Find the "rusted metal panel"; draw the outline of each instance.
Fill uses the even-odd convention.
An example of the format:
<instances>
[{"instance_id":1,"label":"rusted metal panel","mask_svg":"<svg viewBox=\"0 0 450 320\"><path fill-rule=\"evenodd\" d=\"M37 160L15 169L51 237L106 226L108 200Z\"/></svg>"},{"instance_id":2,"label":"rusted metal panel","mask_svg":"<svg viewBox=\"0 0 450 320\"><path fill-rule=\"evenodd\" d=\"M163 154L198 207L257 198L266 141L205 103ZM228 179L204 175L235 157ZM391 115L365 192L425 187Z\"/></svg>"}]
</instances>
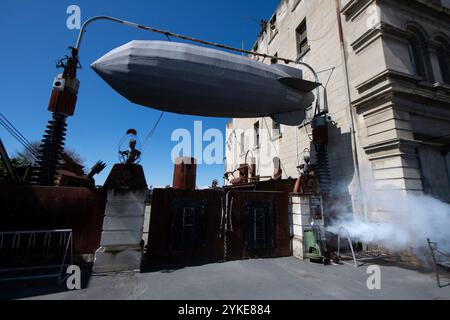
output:
<instances>
[{"instance_id":1,"label":"rusted metal panel","mask_svg":"<svg viewBox=\"0 0 450 320\"><path fill-rule=\"evenodd\" d=\"M65 114L69 116L73 116L77 100L77 94L69 91L68 90L62 91L58 89L53 89L51 95L48 107L48 110L52 112L60 112Z\"/></svg>"},{"instance_id":2,"label":"rusted metal panel","mask_svg":"<svg viewBox=\"0 0 450 320\"><path fill-rule=\"evenodd\" d=\"M288 192L260 191L243 191L233 190L229 192L227 197L223 190L198 190L194 191L169 189L155 189L153 193L151 217L149 231L149 241L146 260L151 264L189 264L208 261L233 260L252 258L291 256L290 236L288 210ZM201 222L195 226L198 236L192 239L184 236L182 232L192 233L192 222L196 219ZM225 254L225 225L227 230L227 245ZM188 223L187 229L182 225L183 221ZM227 208L230 219L226 217ZM228 206L224 205L228 197ZM255 235L253 242L251 235Z\"/></svg>"},{"instance_id":3,"label":"rusted metal panel","mask_svg":"<svg viewBox=\"0 0 450 320\"><path fill-rule=\"evenodd\" d=\"M0 231L32 230L47 229L72 229L74 250L78 254L93 254L99 246L106 199L106 194L101 190L94 190L86 188L54 187L38 186L0 186Z\"/></svg>"},{"instance_id":4,"label":"rusted metal panel","mask_svg":"<svg viewBox=\"0 0 450 320\"><path fill-rule=\"evenodd\" d=\"M260 191L231 191L229 195L231 206L230 230L227 234L227 260L234 260L252 258L276 257L291 256L289 221L288 212L288 195L286 192ZM265 245L256 245L251 242L262 240ZM258 238L261 231L266 233L264 240ZM258 218L261 225L258 232ZM254 241L251 240L252 236Z\"/></svg>"},{"instance_id":5,"label":"rusted metal panel","mask_svg":"<svg viewBox=\"0 0 450 320\"><path fill-rule=\"evenodd\" d=\"M174 167L173 184L173 189L186 190L195 190L196 186L196 160L193 158L184 157L176 159Z\"/></svg>"},{"instance_id":6,"label":"rusted metal panel","mask_svg":"<svg viewBox=\"0 0 450 320\"><path fill-rule=\"evenodd\" d=\"M169 263L188 264L206 261L215 261L223 259L223 245L220 227L222 208L221 204L223 192L219 190L187 190L165 189L153 189L151 214L149 230L149 242L147 248L146 261L151 264L165 264ZM194 232L197 238L193 240L188 236ZM193 223L195 227L190 226L192 219L197 220ZM182 227L183 217L186 227ZM196 232L189 228L196 228ZM183 229L186 235L182 235Z\"/></svg>"}]
</instances>

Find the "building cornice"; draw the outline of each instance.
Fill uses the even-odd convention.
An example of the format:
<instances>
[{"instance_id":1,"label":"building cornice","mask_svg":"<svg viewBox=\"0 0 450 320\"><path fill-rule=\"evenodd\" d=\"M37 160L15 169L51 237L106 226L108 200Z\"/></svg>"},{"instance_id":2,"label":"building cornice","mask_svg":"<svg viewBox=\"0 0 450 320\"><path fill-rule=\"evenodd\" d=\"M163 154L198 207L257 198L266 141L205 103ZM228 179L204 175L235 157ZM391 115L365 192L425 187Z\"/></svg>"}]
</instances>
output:
<instances>
[{"instance_id":1,"label":"building cornice","mask_svg":"<svg viewBox=\"0 0 450 320\"><path fill-rule=\"evenodd\" d=\"M372 43L383 35L382 34L381 24L379 24L373 28L370 29L365 32L358 38L350 44L352 48L355 52L357 54L363 50Z\"/></svg>"},{"instance_id":2,"label":"building cornice","mask_svg":"<svg viewBox=\"0 0 450 320\"><path fill-rule=\"evenodd\" d=\"M450 9L442 5L435 4L427 0L375 0L381 3L388 3L396 7L403 5L409 8L413 8L417 11L429 15L433 20L450 21Z\"/></svg>"},{"instance_id":3,"label":"building cornice","mask_svg":"<svg viewBox=\"0 0 450 320\"><path fill-rule=\"evenodd\" d=\"M374 0L351 0L341 9L341 13L344 14L347 19L351 19L352 20L359 16L365 9L373 3L376 1Z\"/></svg>"},{"instance_id":4,"label":"building cornice","mask_svg":"<svg viewBox=\"0 0 450 320\"><path fill-rule=\"evenodd\" d=\"M385 70L379 74L355 86L355 87L362 96L352 102L352 106L356 108L362 108L372 104L375 100L379 102L381 98L385 100L397 94L401 94L415 99L419 98L425 102L439 102L440 104L444 104L450 107L450 86L448 85L439 83L431 84L423 82L421 77L408 74L393 70Z\"/></svg>"},{"instance_id":5,"label":"building cornice","mask_svg":"<svg viewBox=\"0 0 450 320\"><path fill-rule=\"evenodd\" d=\"M420 141L404 139L400 138L401 139L393 139L380 142L364 146L363 147L369 158L371 160L387 158L398 156L406 156L410 155L410 152L405 151L401 149L405 148L409 149L414 148L420 145ZM379 153L384 151L388 151L391 150L395 150L394 153L380 155Z\"/></svg>"},{"instance_id":6,"label":"building cornice","mask_svg":"<svg viewBox=\"0 0 450 320\"><path fill-rule=\"evenodd\" d=\"M354 51L357 53L362 52L361 51L376 40L381 37L391 37L400 40L408 41L411 37L415 36L410 31L404 30L393 25L385 22L380 22L375 26L365 32L359 37L350 44ZM434 41L430 40L428 45L432 46L434 45Z\"/></svg>"}]
</instances>

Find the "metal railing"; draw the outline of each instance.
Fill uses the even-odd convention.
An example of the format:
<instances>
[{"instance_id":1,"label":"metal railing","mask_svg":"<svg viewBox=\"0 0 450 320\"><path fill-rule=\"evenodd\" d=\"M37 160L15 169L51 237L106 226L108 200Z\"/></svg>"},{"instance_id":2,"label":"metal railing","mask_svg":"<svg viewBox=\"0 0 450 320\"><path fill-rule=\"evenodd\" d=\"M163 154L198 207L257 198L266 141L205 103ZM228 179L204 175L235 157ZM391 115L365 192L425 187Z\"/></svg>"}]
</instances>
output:
<instances>
[{"instance_id":1,"label":"metal railing","mask_svg":"<svg viewBox=\"0 0 450 320\"><path fill-rule=\"evenodd\" d=\"M429 239L427 239L428 244L431 254L432 259L433 261L437 284L439 288L450 286L450 282L446 284L441 284L441 277L439 269L444 268L448 270L446 271L450 270L450 253L443 252L443 251L438 248L438 244L435 242L433 242Z\"/></svg>"},{"instance_id":2,"label":"metal railing","mask_svg":"<svg viewBox=\"0 0 450 320\"><path fill-rule=\"evenodd\" d=\"M0 281L6 281L57 277L59 282L63 277L64 268L73 264L73 237L71 228L61 230L43 230L21 231L8 231L0 232Z\"/></svg>"},{"instance_id":3,"label":"metal railing","mask_svg":"<svg viewBox=\"0 0 450 320\"><path fill-rule=\"evenodd\" d=\"M393 254L386 254L381 252L373 252L365 251L361 253L354 250L350 233L345 227L341 227L338 232L338 243L337 254L340 260L344 263L346 263L345 259L348 258L353 260L353 266L357 268L363 265L365 261L369 261L373 260L382 259L394 258L398 263L400 260L400 256ZM341 248L342 250L341 242L342 236L346 236L348 245L346 249L350 249L351 256L347 255L342 255Z\"/></svg>"},{"instance_id":4,"label":"metal railing","mask_svg":"<svg viewBox=\"0 0 450 320\"><path fill-rule=\"evenodd\" d=\"M359 267L356 257L352 242L351 241L351 237L349 231L343 227L341 227L338 232L338 241L337 254L340 259L341 259L341 236L344 231L347 238L348 244L348 246L351 250L351 252L354 264L355 267Z\"/></svg>"}]
</instances>

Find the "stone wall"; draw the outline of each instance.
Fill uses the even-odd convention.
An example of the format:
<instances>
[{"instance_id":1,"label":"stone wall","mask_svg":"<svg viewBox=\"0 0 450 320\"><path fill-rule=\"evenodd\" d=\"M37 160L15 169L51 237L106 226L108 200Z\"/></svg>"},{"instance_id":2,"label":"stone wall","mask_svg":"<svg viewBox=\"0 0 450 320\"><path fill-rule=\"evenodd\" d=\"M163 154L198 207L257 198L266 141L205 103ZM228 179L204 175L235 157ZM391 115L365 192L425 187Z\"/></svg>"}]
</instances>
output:
<instances>
[{"instance_id":1,"label":"stone wall","mask_svg":"<svg viewBox=\"0 0 450 320\"><path fill-rule=\"evenodd\" d=\"M256 51L307 62L319 73L320 81L326 86L329 112L333 120L330 130L329 157L334 193L346 200L341 206L351 205L355 215L363 215L372 219L379 220L388 217L375 206L367 207L360 195L380 191L395 190L399 192L426 193L445 201L450 201L449 150L450 138L450 85L443 82L442 72L436 58L437 37L450 39L450 13L448 1L441 1L442 7L428 1L358 0L339 0L343 34L343 48L339 40L339 26L335 1L327 0L308 1L282 0L276 11L276 27L263 33L254 45ZM272 131L273 121L269 118L259 119L232 119L227 128L226 171L232 171L243 161L247 152L256 157L258 175L271 175L273 171L271 158L278 155L282 161L283 178L298 176L296 166L302 162L303 155L309 152L314 161L314 151L311 142L311 128L308 122L299 127L281 126L281 134ZM429 55L433 81L426 81L416 73L411 55L409 23L422 30L427 40L423 44ZM302 56L297 56L296 29L306 19L309 50ZM261 145L256 147L253 126L259 120L259 127L271 133L262 136ZM241 130L245 131L245 144L241 150ZM311 75L305 70L304 74L310 80ZM272 63L266 58L264 63ZM306 113L311 118L311 110Z\"/></svg>"}]
</instances>

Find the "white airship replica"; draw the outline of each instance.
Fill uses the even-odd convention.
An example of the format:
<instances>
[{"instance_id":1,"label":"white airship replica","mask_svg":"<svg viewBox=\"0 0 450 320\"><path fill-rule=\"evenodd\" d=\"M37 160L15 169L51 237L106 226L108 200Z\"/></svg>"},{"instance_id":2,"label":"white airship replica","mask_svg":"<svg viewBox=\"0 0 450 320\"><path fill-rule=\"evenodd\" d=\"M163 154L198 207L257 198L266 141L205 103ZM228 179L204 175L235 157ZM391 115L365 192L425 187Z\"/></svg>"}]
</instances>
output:
<instances>
[{"instance_id":1,"label":"white airship replica","mask_svg":"<svg viewBox=\"0 0 450 320\"><path fill-rule=\"evenodd\" d=\"M111 51L91 65L95 72L115 90L130 101L139 105L175 113L201 116L238 118L269 117L280 123L290 125L299 125L304 119L304 109L312 104L316 96L311 92L321 84L303 79L302 70L282 64L274 64L270 65L241 56L218 50L182 43L163 41L132 41Z\"/></svg>"}]
</instances>

